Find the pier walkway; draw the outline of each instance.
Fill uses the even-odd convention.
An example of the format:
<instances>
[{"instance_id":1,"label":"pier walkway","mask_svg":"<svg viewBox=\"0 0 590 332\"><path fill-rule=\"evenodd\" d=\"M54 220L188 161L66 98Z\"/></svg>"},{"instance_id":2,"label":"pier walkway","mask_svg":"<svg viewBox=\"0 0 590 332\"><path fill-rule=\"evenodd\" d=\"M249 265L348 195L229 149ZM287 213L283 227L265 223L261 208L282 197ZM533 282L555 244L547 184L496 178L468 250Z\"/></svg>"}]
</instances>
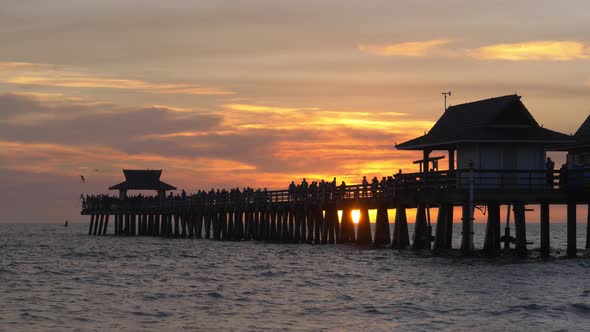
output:
<instances>
[{"instance_id":1,"label":"pier walkway","mask_svg":"<svg viewBox=\"0 0 590 332\"><path fill-rule=\"evenodd\" d=\"M83 201L81 214L90 216L89 235L107 235L110 216L114 217L114 234L124 236L161 236L179 238L207 238L236 241L248 240L320 244L353 243L395 248L430 249L437 254L451 248L453 213L455 207L461 207L462 238L461 251L467 255L473 253L473 208L485 206L488 217L484 248L485 255L494 256L500 254L502 243L505 249L513 247L518 255L527 255L526 226L526 205L540 205L541 255L549 255L550 204L567 204L567 255L572 257L576 256L576 205L590 205L590 169L547 172L546 170L525 171L519 170L488 170L462 169L458 170L399 174L379 184L335 186L330 183L314 188L261 191L212 191L183 196L179 195L139 196L90 196ZM411 240L408 231L406 209L416 209L414 233ZM510 211L504 233L501 235L500 209L503 204ZM370 228L369 209L377 209L374 232ZM360 210L360 217L356 230L351 217L351 210ZM392 237L390 229L389 209L396 209ZM439 210L436 222L430 220L430 207ZM510 235L510 216L514 217L515 237ZM338 210L344 211L339 219Z\"/></svg>"}]
</instances>

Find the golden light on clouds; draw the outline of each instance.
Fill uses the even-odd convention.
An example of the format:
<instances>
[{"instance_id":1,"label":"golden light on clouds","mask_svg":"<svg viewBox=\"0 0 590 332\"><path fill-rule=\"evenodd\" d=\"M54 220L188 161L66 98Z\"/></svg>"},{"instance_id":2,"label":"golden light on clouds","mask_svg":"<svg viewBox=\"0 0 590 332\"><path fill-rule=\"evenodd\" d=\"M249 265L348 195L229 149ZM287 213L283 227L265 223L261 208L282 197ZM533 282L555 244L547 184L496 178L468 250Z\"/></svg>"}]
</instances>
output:
<instances>
[{"instance_id":1,"label":"golden light on clouds","mask_svg":"<svg viewBox=\"0 0 590 332\"><path fill-rule=\"evenodd\" d=\"M281 113L298 111L302 111L319 110L319 108L295 108L281 107L262 105L238 104L225 104L224 107L233 110L246 112L257 113Z\"/></svg>"},{"instance_id":2,"label":"golden light on clouds","mask_svg":"<svg viewBox=\"0 0 590 332\"><path fill-rule=\"evenodd\" d=\"M20 85L30 85L50 87L81 88L93 88L114 89L133 90L158 94L214 95L227 95L234 93L231 91L215 87L198 85L183 83L160 83L148 82L143 80L112 77L72 71L67 71L51 65L19 62L0 62L0 82L4 83Z\"/></svg>"},{"instance_id":3,"label":"golden light on clouds","mask_svg":"<svg viewBox=\"0 0 590 332\"><path fill-rule=\"evenodd\" d=\"M405 42L392 44L378 45L360 44L357 46L360 51L371 54L381 56L397 56L418 57L422 57L427 55L431 52L438 49L442 46L449 44L452 41L448 39L431 39L433 40L417 41Z\"/></svg>"},{"instance_id":4,"label":"golden light on clouds","mask_svg":"<svg viewBox=\"0 0 590 332\"><path fill-rule=\"evenodd\" d=\"M530 42L497 44L478 48L466 51L466 54L474 58L482 60L497 60L520 61L539 61L543 60L558 61L581 60L590 58L590 48L582 42L574 41L528 41Z\"/></svg>"}]
</instances>

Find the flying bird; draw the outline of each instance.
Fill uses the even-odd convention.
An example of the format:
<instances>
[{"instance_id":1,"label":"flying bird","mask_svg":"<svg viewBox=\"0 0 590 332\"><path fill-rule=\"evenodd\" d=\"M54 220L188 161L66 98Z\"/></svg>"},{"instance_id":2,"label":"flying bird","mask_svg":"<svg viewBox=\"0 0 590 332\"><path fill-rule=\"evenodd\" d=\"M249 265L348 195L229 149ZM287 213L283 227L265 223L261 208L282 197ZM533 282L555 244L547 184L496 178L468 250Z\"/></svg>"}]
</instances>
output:
<instances>
[{"instance_id":1,"label":"flying bird","mask_svg":"<svg viewBox=\"0 0 590 332\"><path fill-rule=\"evenodd\" d=\"M82 183L85 183L85 177L82 175L80 175L80 179Z\"/></svg>"}]
</instances>

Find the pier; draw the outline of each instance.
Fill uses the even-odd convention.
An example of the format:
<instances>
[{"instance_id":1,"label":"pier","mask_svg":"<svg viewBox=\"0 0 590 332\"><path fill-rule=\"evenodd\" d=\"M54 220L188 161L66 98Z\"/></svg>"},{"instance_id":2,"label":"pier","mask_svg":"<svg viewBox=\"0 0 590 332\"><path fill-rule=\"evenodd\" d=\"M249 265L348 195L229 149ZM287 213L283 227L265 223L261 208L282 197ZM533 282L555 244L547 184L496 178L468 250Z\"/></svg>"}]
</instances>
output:
<instances>
[{"instance_id":1,"label":"pier","mask_svg":"<svg viewBox=\"0 0 590 332\"><path fill-rule=\"evenodd\" d=\"M240 192L217 192L186 196L132 197L100 196L87 199L83 202L82 215L90 215L89 235L107 235L110 220L114 221L112 234L123 236L157 236L175 238L200 238L231 241L245 241L250 240L289 243L335 244L352 243L399 249L431 249L435 254L451 249L452 225L458 219L452 214L456 207L461 207L462 252L467 255L473 253L473 206L485 207L487 211L487 226L483 251L490 256L499 255L503 243L505 248L514 248L519 255L527 255L526 224L526 212L531 205L540 207L541 255L549 255L549 239L550 205L567 204L567 255L573 258L576 254L576 205L590 204L590 186L565 186L559 184L560 172L553 173L554 185L546 185L547 171L510 171L470 169L424 173L396 174L391 185L372 190L371 186L355 185L334 188L330 186L301 192L283 190ZM501 232L500 212L501 208L508 209L514 221L515 235ZM408 234L407 209L416 209L414 234ZM360 218L355 231L351 215L351 210L360 210ZM429 208L438 208L436 224L429 219ZM570 172L567 183L573 183L583 170ZM527 179L527 184L514 184L514 175ZM377 209L376 220L369 220L369 209ZM387 212L391 209L396 211L392 226ZM476 176L485 174L500 174L500 179ZM342 218L338 217L338 210L343 211ZM374 232L370 226L371 222L375 223Z\"/></svg>"},{"instance_id":2,"label":"pier","mask_svg":"<svg viewBox=\"0 0 590 332\"><path fill-rule=\"evenodd\" d=\"M415 173L397 173L375 183L337 186L335 182L280 190L240 190L201 192L195 194L167 195L168 191L177 189L160 180L161 171L124 170L126 181L109 188L120 192L118 196L93 196L84 200L81 214L90 216L89 235L107 235L110 220L114 221L112 233L118 236L154 236L176 238L212 239L223 241L265 241L281 243L338 244L353 244L398 249L429 250L436 255L452 249L453 224L461 223L461 245L459 249L465 255L472 255L476 249L491 257L500 255L503 250L512 250L516 255L526 256L530 250L525 228L534 226L526 218L532 206L539 209L541 238L539 251L542 256L550 255L549 226L551 222L551 205L567 205L567 257L576 257L577 205L590 205L590 173L587 138L590 127L590 120L586 121L573 137L546 129L538 124L515 94L449 107L429 133L397 146L398 150L422 150L422 158L414 162L420 165L420 171ZM487 224L483 249L473 247L475 208L486 210ZM568 151L568 164L557 170L552 167L550 159L545 160L547 151ZM154 190L157 194L153 196L128 196L128 190ZM433 151L445 151L449 169L439 171L439 163L443 163L444 156L431 157ZM415 209L414 233L408 234L408 209ZM351 213L354 209L361 211L356 228ZM376 220L369 220L369 209L377 209ZM430 219L430 210L438 209L436 222ZM507 211L502 233L501 210ZM392 225L389 213L390 209L396 209ZM590 232L586 246L590 248ZM462 212L454 216L456 208ZM376 223L373 231L370 223Z\"/></svg>"}]
</instances>

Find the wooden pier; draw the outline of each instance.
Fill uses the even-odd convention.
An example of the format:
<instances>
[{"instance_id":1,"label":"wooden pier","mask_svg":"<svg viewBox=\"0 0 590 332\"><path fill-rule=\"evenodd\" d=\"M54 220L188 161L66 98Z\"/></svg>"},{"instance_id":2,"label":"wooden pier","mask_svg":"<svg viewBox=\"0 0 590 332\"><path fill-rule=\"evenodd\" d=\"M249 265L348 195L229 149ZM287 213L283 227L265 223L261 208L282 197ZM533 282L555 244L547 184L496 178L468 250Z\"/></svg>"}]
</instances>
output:
<instances>
[{"instance_id":1,"label":"wooden pier","mask_svg":"<svg viewBox=\"0 0 590 332\"><path fill-rule=\"evenodd\" d=\"M88 198L83 204L82 214L90 216L89 235L107 235L110 220L114 221L113 234L121 236L155 236L175 238L201 238L228 241L265 241L282 243L337 244L356 244L400 249L429 250L438 255L452 248L451 242L454 219L453 212L455 207L461 207L461 251L466 255L473 254L473 207L485 207L487 211L487 226L483 251L488 256L499 256L503 242L505 248L513 248L518 255L527 256L526 226L532 227L531 223L526 224L526 212L531 205L539 206L541 236L540 255L549 256L550 205L567 204L567 256L576 257L576 206L590 204L590 186L576 185L574 179L590 174L590 170L570 171L567 182L557 171L552 174L553 184L547 184L547 171L464 170L423 173L397 174L389 185L372 188L360 185L333 188L329 185L317 189L295 192L288 190L258 191L234 193L225 191L183 196L127 197L101 196ZM501 233L500 209L508 208L514 221L515 237ZM417 209L413 236L408 233L407 209ZM360 219L355 230L351 215L351 210L360 210ZM388 210L396 209L392 237ZM429 208L438 208L436 223L430 221ZM369 209L377 209L376 220L369 220ZM341 221L338 216L338 210L343 211ZM373 232L370 223L376 223ZM476 176L486 174L495 176Z\"/></svg>"}]
</instances>

